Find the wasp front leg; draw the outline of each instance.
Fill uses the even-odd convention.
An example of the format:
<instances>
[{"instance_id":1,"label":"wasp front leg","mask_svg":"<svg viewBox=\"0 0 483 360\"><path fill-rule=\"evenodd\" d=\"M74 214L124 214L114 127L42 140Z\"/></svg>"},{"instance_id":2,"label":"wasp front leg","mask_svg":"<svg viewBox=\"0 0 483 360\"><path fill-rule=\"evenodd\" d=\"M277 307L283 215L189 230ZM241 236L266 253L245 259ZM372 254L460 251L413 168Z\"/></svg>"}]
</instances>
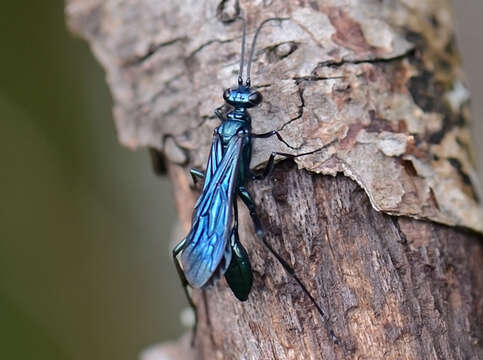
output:
<instances>
[{"instance_id":1,"label":"wasp front leg","mask_svg":"<svg viewBox=\"0 0 483 360\"><path fill-rule=\"evenodd\" d=\"M224 106L219 106L221 107L216 108L214 112L217 118L222 122L226 119L225 118L222 111L223 107Z\"/></svg>"},{"instance_id":2,"label":"wasp front leg","mask_svg":"<svg viewBox=\"0 0 483 360\"><path fill-rule=\"evenodd\" d=\"M251 134L251 137L254 138L261 138L263 139L268 138L274 136L276 136L278 140L285 144L285 145L291 149L297 150L296 149L285 141L282 137L278 131L274 130L271 131L266 133L258 134Z\"/></svg>"}]
</instances>

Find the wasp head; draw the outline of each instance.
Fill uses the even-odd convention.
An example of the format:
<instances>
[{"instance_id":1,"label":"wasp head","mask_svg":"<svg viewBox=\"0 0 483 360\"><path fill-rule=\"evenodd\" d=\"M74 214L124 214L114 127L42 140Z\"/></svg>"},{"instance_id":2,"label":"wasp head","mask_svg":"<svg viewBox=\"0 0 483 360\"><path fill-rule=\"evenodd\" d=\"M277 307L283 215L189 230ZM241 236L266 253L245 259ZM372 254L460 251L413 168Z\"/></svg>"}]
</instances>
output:
<instances>
[{"instance_id":1,"label":"wasp head","mask_svg":"<svg viewBox=\"0 0 483 360\"><path fill-rule=\"evenodd\" d=\"M226 89L223 94L223 97L226 102L236 108L251 108L256 106L260 104L262 100L262 96L261 93L255 90L250 87L245 85L241 85L234 89Z\"/></svg>"}]
</instances>

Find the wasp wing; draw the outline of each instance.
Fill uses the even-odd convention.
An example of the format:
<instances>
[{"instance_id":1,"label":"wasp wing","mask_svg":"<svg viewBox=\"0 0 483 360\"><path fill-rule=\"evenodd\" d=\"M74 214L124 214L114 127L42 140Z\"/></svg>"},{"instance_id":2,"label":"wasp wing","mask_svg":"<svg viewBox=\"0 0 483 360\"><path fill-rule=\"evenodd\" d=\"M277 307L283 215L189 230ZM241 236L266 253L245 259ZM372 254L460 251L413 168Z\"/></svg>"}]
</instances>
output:
<instances>
[{"instance_id":1,"label":"wasp wing","mask_svg":"<svg viewBox=\"0 0 483 360\"><path fill-rule=\"evenodd\" d=\"M246 134L240 133L232 137L220 162L216 167L217 145L213 144L207 169L204 188L201 195L196 204L192 220L192 227L186 238L186 244L181 256L181 260L186 278L192 287L199 288L206 284L218 267L224 255L231 228L233 203L238 175L238 169Z\"/></svg>"},{"instance_id":2,"label":"wasp wing","mask_svg":"<svg viewBox=\"0 0 483 360\"><path fill-rule=\"evenodd\" d=\"M205 171L204 182L202 193L204 193L209 185L212 177L216 171L223 157L222 141L219 134L215 132L212 143L208 160L207 166ZM204 196L200 196L195 204L195 210L193 213L193 217L192 222L193 224L195 219L196 213L196 209L199 205L200 202Z\"/></svg>"},{"instance_id":3,"label":"wasp wing","mask_svg":"<svg viewBox=\"0 0 483 360\"><path fill-rule=\"evenodd\" d=\"M210 182L212 177L216 171L223 157L222 141L219 134L215 132L213 139L209 157L205 173L205 177L204 181L203 191L205 190Z\"/></svg>"}]
</instances>

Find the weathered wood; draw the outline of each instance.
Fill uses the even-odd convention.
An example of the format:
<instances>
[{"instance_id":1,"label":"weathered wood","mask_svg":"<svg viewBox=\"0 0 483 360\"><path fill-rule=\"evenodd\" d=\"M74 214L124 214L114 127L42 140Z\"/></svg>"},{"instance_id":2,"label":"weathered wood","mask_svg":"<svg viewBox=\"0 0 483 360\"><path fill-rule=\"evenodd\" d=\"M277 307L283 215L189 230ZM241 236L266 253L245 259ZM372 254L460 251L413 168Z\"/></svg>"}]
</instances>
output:
<instances>
[{"instance_id":1,"label":"weathered wood","mask_svg":"<svg viewBox=\"0 0 483 360\"><path fill-rule=\"evenodd\" d=\"M67 7L71 27L88 39L95 53L106 69L115 105L115 117L121 143L131 147L149 146L162 150L169 161L199 167L204 166L209 150L212 130L219 123L212 111L220 105L222 91L236 82L240 52L241 23L234 21L242 11L247 19L250 38L262 19L280 15L288 20L266 26L260 37L252 74L253 84L262 88L264 103L252 111L254 131L261 132L278 129L291 148L274 139L255 143L253 167L263 165L272 150L308 155L297 158L297 165L313 172L332 175L342 173L356 181L367 193L374 208L388 213L428 219L450 225L457 225L483 231L483 214L471 150L468 105L469 101L455 45L449 0L398 0L378 2L365 0L283 1L164 1L70 0Z\"/></svg>"},{"instance_id":2,"label":"weathered wood","mask_svg":"<svg viewBox=\"0 0 483 360\"><path fill-rule=\"evenodd\" d=\"M196 343L205 359L476 359L483 356L481 341L483 272L483 254L480 237L466 231L428 222L382 214L373 209L364 191L351 180L339 175L335 178L315 175L296 168L289 162L278 167L271 179L256 182L252 186L269 241L293 268L330 317L329 321L342 343L335 346L328 336L325 325L313 305L293 280L253 235L249 217L243 213L243 240L249 250L255 273L254 289L247 303L238 303L223 281L204 292L204 296L197 296L201 321Z\"/></svg>"},{"instance_id":3,"label":"weathered wood","mask_svg":"<svg viewBox=\"0 0 483 360\"><path fill-rule=\"evenodd\" d=\"M280 24L263 30L253 72L255 84L260 87L266 101L251 113L255 132L278 129L293 148L285 147L275 139L255 142L253 168L263 164L272 150L296 153L298 170L289 161L277 167L273 177L250 185L270 242L292 266L325 311L342 344L331 343L321 317L297 285L252 234L251 221L242 210L240 235L250 254L255 271L254 289L247 303L237 302L223 281L203 291L193 291L201 318L195 346L201 359L475 359L483 356L481 343L483 316L481 297L483 286L481 237L470 231L438 224L459 225L477 231L483 231L481 204L470 147L468 100L455 47L449 0L346 1L342 0L306 1L166 1L68 0L69 25L87 39L106 69L115 104L116 121L121 142L131 147L150 146L162 152L172 182L182 225L189 228L192 205L197 194L191 187L187 166L204 166L213 129L218 123L212 111L221 104L222 88L234 85L240 52L240 24L233 21L243 8L251 32L264 19L275 15L289 18Z\"/></svg>"}]
</instances>

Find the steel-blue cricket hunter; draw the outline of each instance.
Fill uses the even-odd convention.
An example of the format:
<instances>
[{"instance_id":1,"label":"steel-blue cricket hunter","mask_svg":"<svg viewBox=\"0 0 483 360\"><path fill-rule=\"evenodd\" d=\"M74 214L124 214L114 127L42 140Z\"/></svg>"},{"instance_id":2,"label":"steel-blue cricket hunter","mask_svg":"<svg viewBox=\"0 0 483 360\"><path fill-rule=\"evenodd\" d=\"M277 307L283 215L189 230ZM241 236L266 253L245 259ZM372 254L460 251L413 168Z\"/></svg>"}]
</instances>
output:
<instances>
[{"instance_id":1,"label":"steel-blue cricket hunter","mask_svg":"<svg viewBox=\"0 0 483 360\"><path fill-rule=\"evenodd\" d=\"M221 274L225 272L232 259L232 245L228 240L237 227L232 228L233 206L237 190L243 185L249 172L249 167L251 152L251 132L250 117L246 109L260 103L262 95L248 87L243 85L235 89L225 91L224 99L235 108L228 113L220 126L215 129L213 143L205 176L205 183L202 193L195 206L192 227L186 239L186 245L181 256L184 273L189 284L194 287L200 287L206 284L221 263Z\"/></svg>"},{"instance_id":2,"label":"steel-blue cricket hunter","mask_svg":"<svg viewBox=\"0 0 483 360\"><path fill-rule=\"evenodd\" d=\"M247 300L252 286L252 271L247 252L239 241L237 199L240 198L248 209L254 225L256 233L266 247L301 286L306 294L313 299L290 267L273 249L266 241L260 221L256 213L255 203L244 185L247 180L265 178L273 167L275 155L282 155L286 157L293 157L293 155L275 152L271 154L263 174L255 175L249 169L253 138L266 138L274 136L289 147L276 130L261 134L252 134L251 119L247 109L260 105L262 98L261 93L251 87L250 74L257 36L265 23L275 20L286 20L279 18L271 18L262 22L255 33L248 59L246 83L243 82L243 69L246 33L246 25L243 19L243 27L242 46L238 87L224 90L223 99L232 109L224 115L219 108L214 111L221 123L214 132L211 150L205 172L191 168L192 179L200 178L204 179L204 185L200 196L195 206L192 218L192 227L186 238L177 245L173 251L173 258L190 304L195 307L186 286L201 288L216 276L224 275L235 296L242 301ZM181 264L177 258L181 252Z\"/></svg>"},{"instance_id":3,"label":"steel-blue cricket hunter","mask_svg":"<svg viewBox=\"0 0 483 360\"><path fill-rule=\"evenodd\" d=\"M252 272L247 252L240 243L238 233L238 224L237 197L241 198L250 211L258 236L264 233L255 211L255 205L244 185L247 179L254 178L249 169L251 157L251 143L253 137L281 136L275 131L256 135L251 133L251 119L247 110L260 104L263 96L250 86L250 70L257 36L261 28L266 22L279 19L267 19L258 27L253 40L247 68L247 81L243 84L243 66L246 32L245 21L243 26L242 49L238 87L223 91L223 99L233 109L224 115L218 108L215 112L221 123L214 131L212 146L205 172L199 170L191 169L192 176L204 179L203 189L194 209L191 230L183 241L179 243L173 251L173 255L178 272L185 288L186 293L192 305L192 301L186 287L200 288L207 284L216 275L224 275L235 296L242 301L247 300L252 284ZM268 164L273 167L273 154ZM181 265L177 257L181 252Z\"/></svg>"},{"instance_id":4,"label":"steel-blue cricket hunter","mask_svg":"<svg viewBox=\"0 0 483 360\"><path fill-rule=\"evenodd\" d=\"M249 211L257 236L287 272L300 286L303 291L310 299L323 319L334 342L339 342L327 321L327 318L317 302L297 276L290 266L272 247L266 239L251 196L243 184L250 179L261 179L268 175L274 164L275 154L291 158L295 155L273 152L269 157L267 166L261 174L254 175L249 168L251 157L252 139L275 136L288 147L290 147L275 130L262 134L251 133L251 119L247 109L257 106L262 102L262 95L251 87L250 72L257 37L263 25L269 21L286 19L272 18L262 22L255 33L248 59L246 83L243 83L243 67L246 33L246 24L243 19L243 27L242 46L238 87L223 91L223 99L232 108L226 115L218 108L214 113L222 123L215 129L206 171L190 169L194 182L198 178L205 179L201 194L195 205L191 229L188 234L173 250L173 258L188 300L197 316L196 308L187 287L201 288L218 276L224 275L234 295L241 301L247 300L252 286L253 276L248 254L240 242L238 232L238 221L237 198L241 199ZM181 262L177 258L181 253Z\"/></svg>"}]
</instances>

